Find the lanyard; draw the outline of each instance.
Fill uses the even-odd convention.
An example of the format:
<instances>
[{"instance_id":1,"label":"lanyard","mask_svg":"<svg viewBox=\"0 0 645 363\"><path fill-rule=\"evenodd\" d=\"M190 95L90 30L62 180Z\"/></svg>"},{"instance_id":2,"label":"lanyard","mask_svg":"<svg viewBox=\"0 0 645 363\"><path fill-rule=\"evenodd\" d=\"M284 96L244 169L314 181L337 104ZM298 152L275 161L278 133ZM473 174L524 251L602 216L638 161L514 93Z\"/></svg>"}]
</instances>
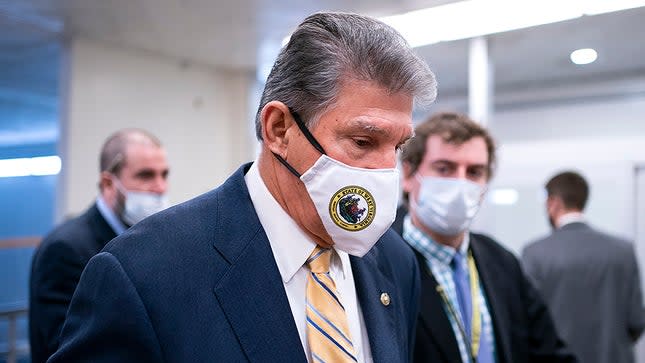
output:
<instances>
[{"instance_id":1,"label":"lanyard","mask_svg":"<svg viewBox=\"0 0 645 363\"><path fill-rule=\"evenodd\" d=\"M472 362L476 362L481 338L481 316L479 302L479 292L480 288L479 283L479 278L472 252L469 249L468 258L468 266L470 282L470 287L472 311L472 328L470 340L467 339L464 324L460 318L454 306L448 297L444 289L441 285L437 285L436 289L442 298L443 301L449 312L453 317L457 324L471 355Z\"/></svg>"}]
</instances>

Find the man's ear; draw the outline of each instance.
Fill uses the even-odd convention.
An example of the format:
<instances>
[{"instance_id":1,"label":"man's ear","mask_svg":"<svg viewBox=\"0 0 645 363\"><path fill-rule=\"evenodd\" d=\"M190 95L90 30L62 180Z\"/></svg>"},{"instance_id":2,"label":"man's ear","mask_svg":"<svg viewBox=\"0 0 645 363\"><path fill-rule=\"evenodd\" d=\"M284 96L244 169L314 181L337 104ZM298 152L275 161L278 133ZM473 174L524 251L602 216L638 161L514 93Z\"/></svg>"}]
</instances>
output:
<instances>
[{"instance_id":1,"label":"man's ear","mask_svg":"<svg viewBox=\"0 0 645 363\"><path fill-rule=\"evenodd\" d=\"M102 171L100 174L99 183L99 188L101 191L108 187L112 186L113 182L112 178L110 173L106 171Z\"/></svg>"},{"instance_id":2,"label":"man's ear","mask_svg":"<svg viewBox=\"0 0 645 363\"><path fill-rule=\"evenodd\" d=\"M414 174L412 171L412 167L409 162L408 162L403 161L402 164L403 174L402 187L404 192L410 193L412 189L412 184L415 181Z\"/></svg>"},{"instance_id":3,"label":"man's ear","mask_svg":"<svg viewBox=\"0 0 645 363\"><path fill-rule=\"evenodd\" d=\"M558 213L563 207L563 202L561 198L556 195L552 195L547 197L547 202L546 200L547 207L547 211L552 214L554 215Z\"/></svg>"},{"instance_id":4,"label":"man's ear","mask_svg":"<svg viewBox=\"0 0 645 363\"><path fill-rule=\"evenodd\" d=\"M277 101L271 101L264 106L261 112L262 132L263 143L274 153L286 159L286 152L289 141L289 135L288 130L295 125L293 118L288 108L284 103Z\"/></svg>"}]
</instances>

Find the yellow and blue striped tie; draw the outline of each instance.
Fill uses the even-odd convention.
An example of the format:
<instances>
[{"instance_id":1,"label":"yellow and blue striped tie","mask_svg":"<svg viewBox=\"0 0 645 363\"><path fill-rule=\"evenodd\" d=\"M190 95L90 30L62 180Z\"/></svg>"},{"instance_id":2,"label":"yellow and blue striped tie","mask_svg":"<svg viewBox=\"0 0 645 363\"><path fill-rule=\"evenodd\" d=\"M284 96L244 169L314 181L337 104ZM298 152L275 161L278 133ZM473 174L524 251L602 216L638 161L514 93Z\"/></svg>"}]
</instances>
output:
<instances>
[{"instance_id":1,"label":"yellow and blue striped tie","mask_svg":"<svg viewBox=\"0 0 645 363\"><path fill-rule=\"evenodd\" d=\"M341 302L334 282L329 273L329 269L331 257L331 250L317 246L306 263L311 269L308 277L306 293L306 308L307 336L312 362L357 362L355 351L351 339L345 309Z\"/></svg>"}]
</instances>

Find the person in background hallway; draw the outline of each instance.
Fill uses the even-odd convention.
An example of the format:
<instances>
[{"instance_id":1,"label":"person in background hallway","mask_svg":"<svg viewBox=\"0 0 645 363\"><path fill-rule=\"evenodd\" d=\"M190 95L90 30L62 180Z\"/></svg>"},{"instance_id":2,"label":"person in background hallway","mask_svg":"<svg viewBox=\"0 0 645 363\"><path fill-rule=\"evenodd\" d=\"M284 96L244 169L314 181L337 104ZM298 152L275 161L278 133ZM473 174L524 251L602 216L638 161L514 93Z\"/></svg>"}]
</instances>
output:
<instances>
[{"instance_id":1,"label":"person in background hallway","mask_svg":"<svg viewBox=\"0 0 645 363\"><path fill-rule=\"evenodd\" d=\"M45 362L59 347L59 337L67 310L83 270L90 258L96 254L112 239L143 218L164 208L167 185L168 167L165 151L156 137L141 129L123 129L110 136L103 145L100 156L99 195L93 205L81 215L64 223L56 228L45 237L33 256L30 279L29 310L29 334L32 363Z\"/></svg>"},{"instance_id":2,"label":"person in background hallway","mask_svg":"<svg viewBox=\"0 0 645 363\"><path fill-rule=\"evenodd\" d=\"M543 301L523 273L518 260L514 255L488 236L469 232L469 227L481 204L495 165L495 144L488 131L465 115L447 112L433 115L415 128L415 136L405 145L401 154L403 173L403 189L409 203L409 213L397 217L403 219L400 232L416 253L422 272L421 310L417 326L414 362L461 362L496 363L576 362L576 358L568 353L555 331L552 320Z\"/></svg>"},{"instance_id":3,"label":"person in background hallway","mask_svg":"<svg viewBox=\"0 0 645 363\"><path fill-rule=\"evenodd\" d=\"M71 304L61 336L61 346L49 362L407 362L411 358L419 294L419 271L413 254L398 235L389 229L396 212L398 189L397 150L412 134L413 103L434 101L436 81L427 64L417 57L398 33L378 20L354 14L324 12L310 15L297 27L275 62L266 83L256 117L256 133L262 149L255 162L242 165L223 185L194 199L146 219L109 243L87 266Z\"/></svg>"},{"instance_id":4,"label":"person in background hallway","mask_svg":"<svg viewBox=\"0 0 645 363\"><path fill-rule=\"evenodd\" d=\"M591 227L586 221L583 213L589 194L588 184L580 174L572 171L565 171L552 177L546 184L547 197L546 210L553 230L550 235L528 245L522 252L522 261L525 269L548 304L559 333L583 363L621 363L634 362L633 346L645 328L645 320L639 271L632 243L599 231Z\"/></svg>"}]
</instances>

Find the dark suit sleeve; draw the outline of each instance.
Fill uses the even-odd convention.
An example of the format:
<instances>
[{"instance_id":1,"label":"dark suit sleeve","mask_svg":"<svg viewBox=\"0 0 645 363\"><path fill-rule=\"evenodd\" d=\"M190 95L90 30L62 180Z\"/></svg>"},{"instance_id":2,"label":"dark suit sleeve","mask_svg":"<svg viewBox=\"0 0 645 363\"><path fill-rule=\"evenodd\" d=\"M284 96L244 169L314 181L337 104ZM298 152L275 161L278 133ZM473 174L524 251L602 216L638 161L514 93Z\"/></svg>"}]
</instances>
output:
<instances>
[{"instance_id":1,"label":"dark suit sleeve","mask_svg":"<svg viewBox=\"0 0 645 363\"><path fill-rule=\"evenodd\" d=\"M163 362L161 348L145 307L135 287L117 259L111 254L102 252L91 259L82 275L76 292L72 300L61 335L59 349L48 362L52 363L73 362Z\"/></svg>"},{"instance_id":2,"label":"dark suit sleeve","mask_svg":"<svg viewBox=\"0 0 645 363\"><path fill-rule=\"evenodd\" d=\"M538 292L526 276L522 272L521 276L522 294L523 303L526 308L529 326L528 333L529 349L529 358L531 363L571 363L578 362L577 358L566 348L563 342L559 337L554 325L550 312Z\"/></svg>"},{"instance_id":3,"label":"dark suit sleeve","mask_svg":"<svg viewBox=\"0 0 645 363\"><path fill-rule=\"evenodd\" d=\"M541 280L539 272L539 265L536 260L533 253L529 250L525 248L522 252L521 258L521 262L522 268L526 276L533 285L539 291L541 291Z\"/></svg>"},{"instance_id":4,"label":"dark suit sleeve","mask_svg":"<svg viewBox=\"0 0 645 363\"><path fill-rule=\"evenodd\" d=\"M628 264L630 272L628 278L629 289L627 313L628 313L627 322L628 333L634 342L640 337L645 327L645 312L643 308L643 304L641 287L641 283L638 265L636 259L633 247L630 251Z\"/></svg>"},{"instance_id":5,"label":"dark suit sleeve","mask_svg":"<svg viewBox=\"0 0 645 363\"><path fill-rule=\"evenodd\" d=\"M68 244L62 241L57 241L43 245L43 250L38 253L32 269L31 284L30 318L31 322L30 333L33 337L31 338L33 362L43 362L54 353L58 346L59 337L68 307L84 267L82 259Z\"/></svg>"},{"instance_id":6,"label":"dark suit sleeve","mask_svg":"<svg viewBox=\"0 0 645 363\"><path fill-rule=\"evenodd\" d=\"M414 346L416 338L416 327L418 319L420 306L420 292L421 288L420 277L420 270L416 258L413 258L413 288L410 294L409 300L411 309L409 310L408 323L409 328L408 335L409 345L408 343L409 355L409 361L412 362L414 355Z\"/></svg>"}]
</instances>

